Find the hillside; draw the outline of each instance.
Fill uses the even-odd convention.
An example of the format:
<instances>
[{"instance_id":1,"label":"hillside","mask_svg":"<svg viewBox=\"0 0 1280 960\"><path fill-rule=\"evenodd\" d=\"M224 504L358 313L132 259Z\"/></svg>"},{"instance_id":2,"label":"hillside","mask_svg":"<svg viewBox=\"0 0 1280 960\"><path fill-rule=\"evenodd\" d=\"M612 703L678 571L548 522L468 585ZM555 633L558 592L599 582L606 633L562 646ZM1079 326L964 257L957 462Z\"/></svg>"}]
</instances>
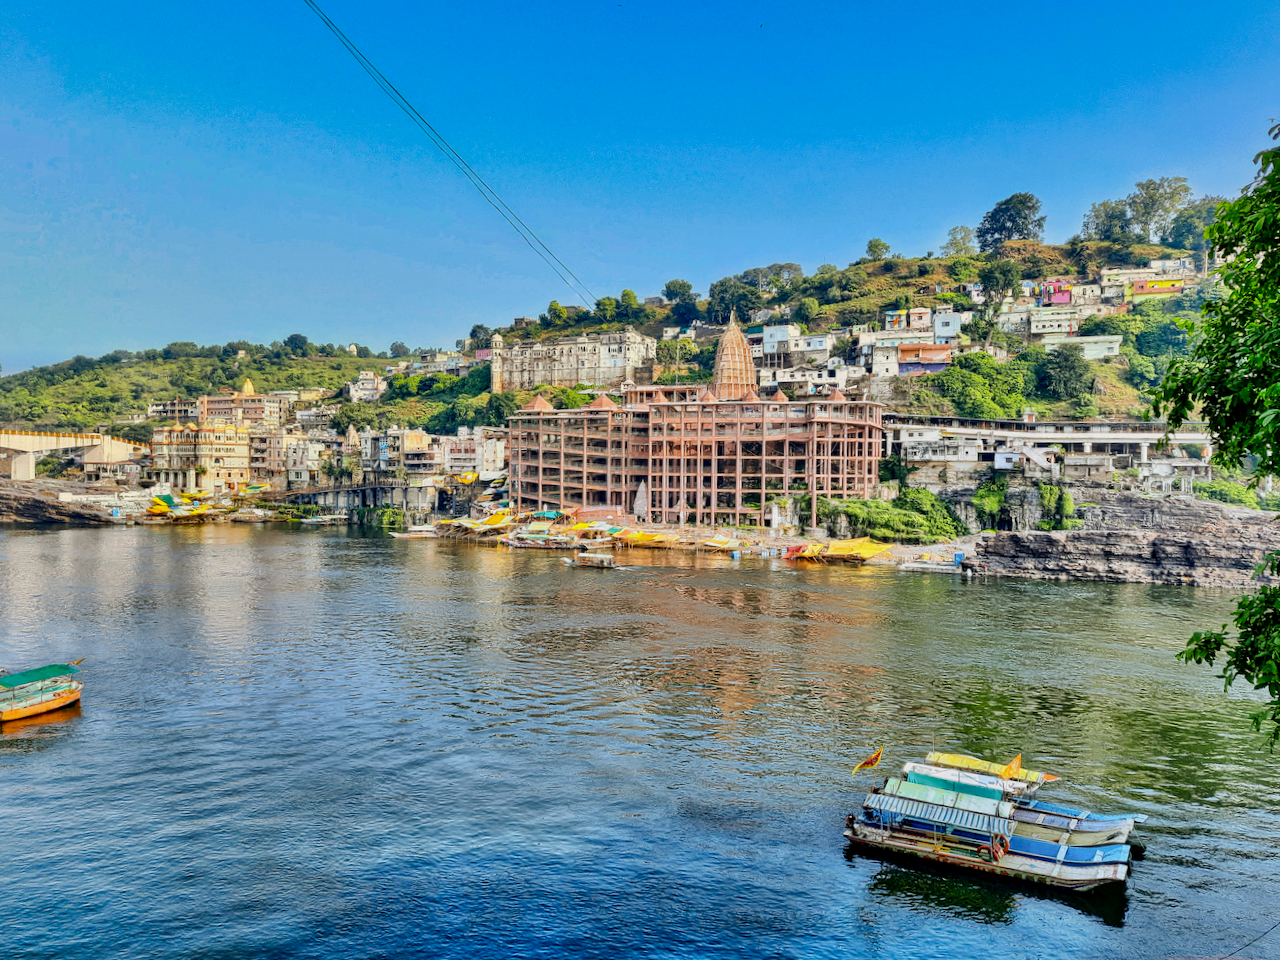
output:
<instances>
[{"instance_id":1,"label":"hillside","mask_svg":"<svg viewBox=\"0 0 1280 960\"><path fill-rule=\"evenodd\" d=\"M85 429L101 423L127 419L146 412L147 403L175 397L190 398L217 392L221 387L240 387L247 376L259 392L317 386L335 392L362 370L381 369L383 359L354 357L344 352L330 356L299 356L266 349L239 357L240 346L201 348L214 356L164 356L165 351L145 351L135 355L123 350L97 359L82 357L0 378L0 423L24 427L37 426L73 430Z\"/></svg>"}]
</instances>

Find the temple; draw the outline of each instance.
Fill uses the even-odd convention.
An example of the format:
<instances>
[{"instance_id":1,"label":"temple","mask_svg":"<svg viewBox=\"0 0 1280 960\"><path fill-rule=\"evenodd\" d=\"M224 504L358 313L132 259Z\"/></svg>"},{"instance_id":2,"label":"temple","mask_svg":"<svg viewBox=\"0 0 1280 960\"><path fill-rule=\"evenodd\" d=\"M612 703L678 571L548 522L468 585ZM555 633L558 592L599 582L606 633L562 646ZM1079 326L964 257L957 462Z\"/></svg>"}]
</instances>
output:
<instances>
[{"instance_id":1,"label":"temple","mask_svg":"<svg viewBox=\"0 0 1280 960\"><path fill-rule=\"evenodd\" d=\"M581 409L556 410L540 395L510 417L511 504L517 510L558 509L584 518L631 515L651 523L693 523L710 526L768 526L775 516L775 500L809 494L808 522L816 522L818 498L867 498L877 481L882 442L881 403L846 398L838 389L828 396L792 401L779 391L764 399L758 395L750 348L733 319L719 341L712 383L661 387L623 384L621 406L603 394Z\"/></svg>"}]
</instances>

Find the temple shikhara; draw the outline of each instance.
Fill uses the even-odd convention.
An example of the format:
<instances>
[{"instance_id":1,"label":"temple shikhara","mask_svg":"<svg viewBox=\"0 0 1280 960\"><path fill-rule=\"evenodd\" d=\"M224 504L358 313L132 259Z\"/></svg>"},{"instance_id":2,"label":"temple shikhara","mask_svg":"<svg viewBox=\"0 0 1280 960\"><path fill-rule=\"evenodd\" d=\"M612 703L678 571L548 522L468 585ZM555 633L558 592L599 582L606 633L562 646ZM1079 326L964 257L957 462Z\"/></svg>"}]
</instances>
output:
<instances>
[{"instance_id":1,"label":"temple shikhara","mask_svg":"<svg viewBox=\"0 0 1280 960\"><path fill-rule=\"evenodd\" d=\"M877 480L882 437L881 403L848 399L837 389L828 396L791 401L780 391L761 399L749 345L736 322L731 320L719 342L712 383L676 386L623 385L621 406L603 394L581 409L557 410L541 395L510 417L511 504L517 510L559 509L585 518L632 515L646 522L761 527L771 524L777 499L810 495L807 513L811 524L816 516L817 498L867 498Z\"/></svg>"}]
</instances>

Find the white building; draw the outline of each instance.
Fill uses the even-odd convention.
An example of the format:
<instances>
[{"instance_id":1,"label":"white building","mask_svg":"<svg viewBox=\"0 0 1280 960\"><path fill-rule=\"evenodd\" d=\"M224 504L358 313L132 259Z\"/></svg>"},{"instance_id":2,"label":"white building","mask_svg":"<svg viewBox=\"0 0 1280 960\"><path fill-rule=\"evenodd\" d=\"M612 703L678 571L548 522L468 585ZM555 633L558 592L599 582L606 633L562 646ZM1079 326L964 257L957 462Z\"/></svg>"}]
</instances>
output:
<instances>
[{"instance_id":1,"label":"white building","mask_svg":"<svg viewBox=\"0 0 1280 960\"><path fill-rule=\"evenodd\" d=\"M491 389L496 392L518 389L530 389L541 384L566 387L582 384L617 387L627 380L636 380L636 370L652 364L656 356L657 340L640 334L629 326L622 330L604 333L542 340L517 341L508 346L500 335L495 335L492 344L492 366Z\"/></svg>"},{"instance_id":2,"label":"white building","mask_svg":"<svg viewBox=\"0 0 1280 960\"><path fill-rule=\"evenodd\" d=\"M362 371L356 381L348 381L345 385L345 391L352 402L376 402L387 388L386 380L372 371Z\"/></svg>"},{"instance_id":3,"label":"white building","mask_svg":"<svg viewBox=\"0 0 1280 960\"><path fill-rule=\"evenodd\" d=\"M1043 337L1042 342L1047 352L1052 352L1060 346L1067 345L1076 345L1082 348L1084 359L1095 360L1118 356L1124 339L1120 336L1069 336L1061 334L1048 334Z\"/></svg>"}]
</instances>

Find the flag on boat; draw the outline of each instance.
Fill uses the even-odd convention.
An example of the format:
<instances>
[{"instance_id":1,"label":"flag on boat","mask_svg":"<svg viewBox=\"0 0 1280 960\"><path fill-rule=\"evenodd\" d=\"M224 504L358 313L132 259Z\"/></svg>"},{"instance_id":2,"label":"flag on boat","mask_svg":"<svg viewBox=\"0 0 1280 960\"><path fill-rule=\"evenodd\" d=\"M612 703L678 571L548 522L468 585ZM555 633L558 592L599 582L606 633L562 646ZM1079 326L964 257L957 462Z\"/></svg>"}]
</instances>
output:
<instances>
[{"instance_id":1,"label":"flag on boat","mask_svg":"<svg viewBox=\"0 0 1280 960\"><path fill-rule=\"evenodd\" d=\"M856 776L857 772L862 770L875 768L881 761L884 748L882 747L872 755L858 764L853 769L852 774Z\"/></svg>"},{"instance_id":2,"label":"flag on boat","mask_svg":"<svg viewBox=\"0 0 1280 960\"><path fill-rule=\"evenodd\" d=\"M1016 777L1020 770L1021 766L1022 755L1020 753L1001 770L1000 777L1003 779L1012 779Z\"/></svg>"}]
</instances>

